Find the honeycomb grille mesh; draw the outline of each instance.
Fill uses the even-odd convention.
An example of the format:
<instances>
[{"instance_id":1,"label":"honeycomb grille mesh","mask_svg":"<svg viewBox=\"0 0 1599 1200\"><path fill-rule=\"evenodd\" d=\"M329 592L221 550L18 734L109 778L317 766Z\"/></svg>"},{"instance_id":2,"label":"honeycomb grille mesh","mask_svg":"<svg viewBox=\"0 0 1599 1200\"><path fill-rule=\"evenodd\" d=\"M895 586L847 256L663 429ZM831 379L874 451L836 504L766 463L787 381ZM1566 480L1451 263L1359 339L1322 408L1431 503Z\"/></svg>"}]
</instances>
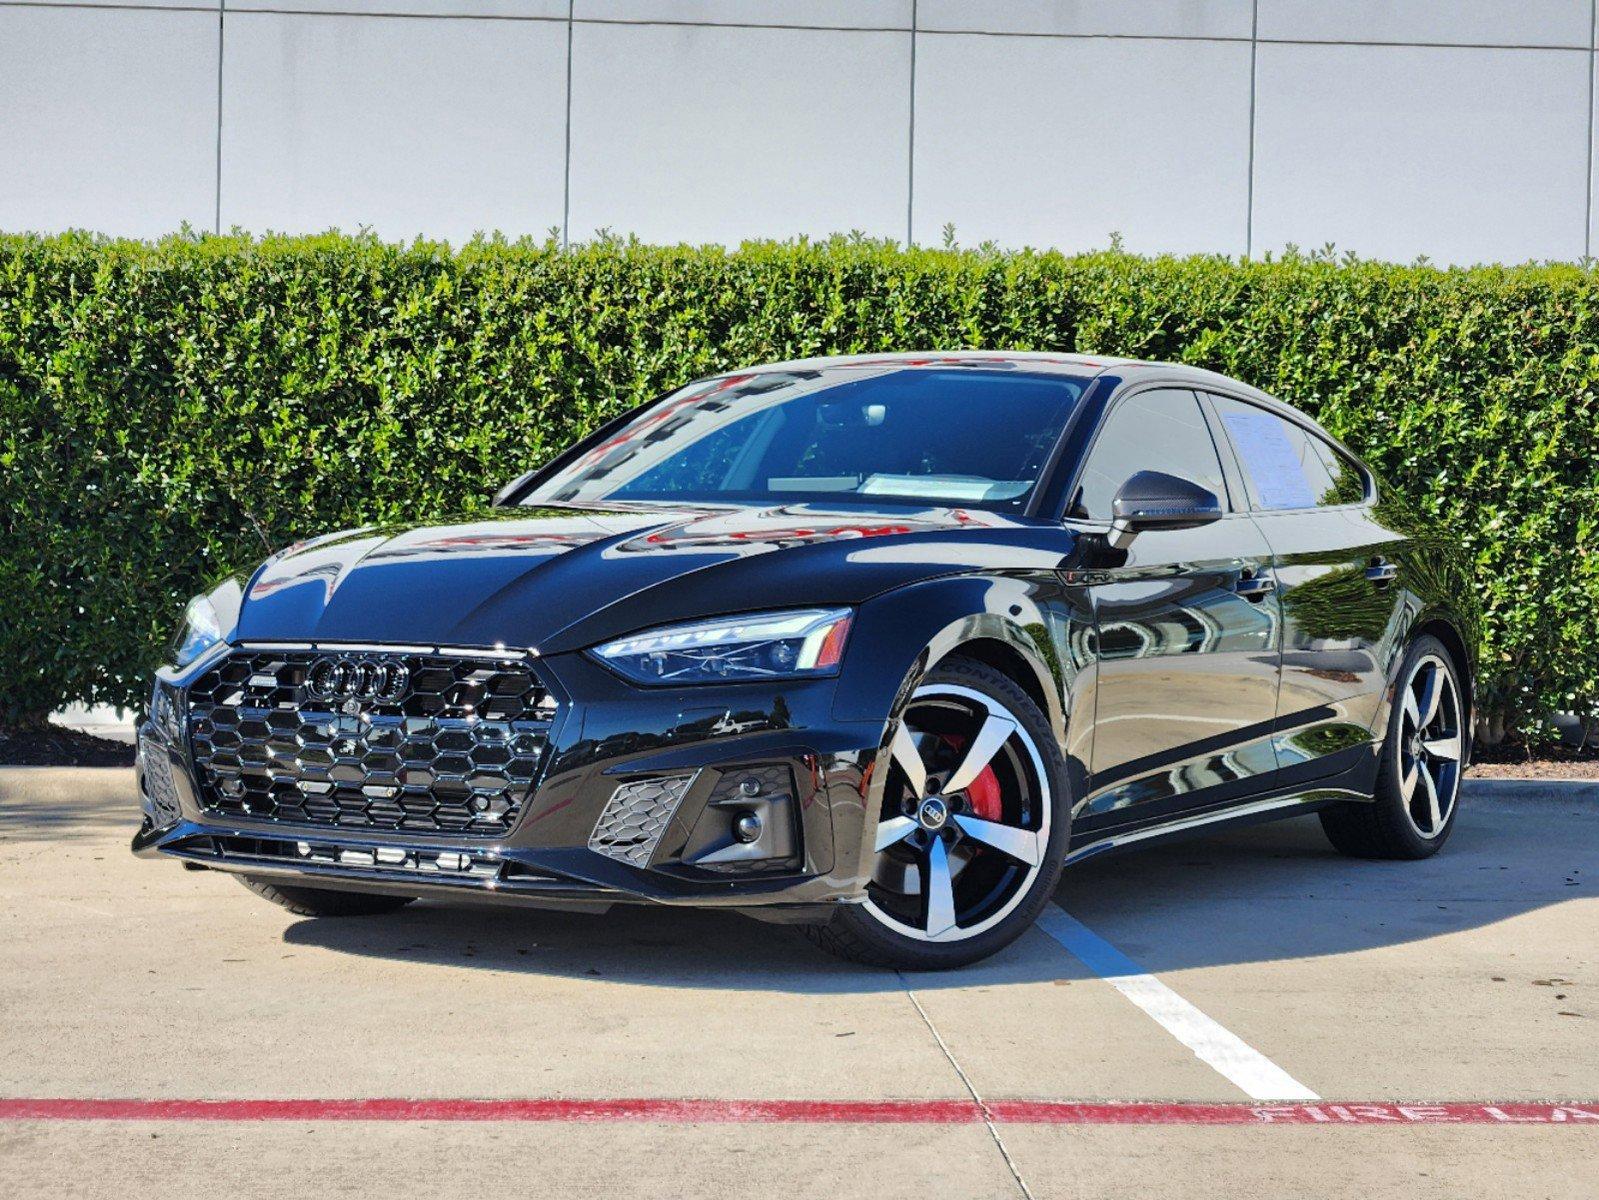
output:
<instances>
[{"instance_id":1,"label":"honeycomb grille mesh","mask_svg":"<svg viewBox=\"0 0 1599 1200\"><path fill-rule=\"evenodd\" d=\"M202 675L188 690L187 722L202 805L213 813L296 824L492 836L506 834L520 814L546 745L555 705L523 659L413 653L236 652ZM331 657L348 668L343 679L400 681L380 698L318 695L317 668Z\"/></svg>"},{"instance_id":2,"label":"honeycomb grille mesh","mask_svg":"<svg viewBox=\"0 0 1599 1200\"><path fill-rule=\"evenodd\" d=\"M150 739L141 737L139 751L143 767L143 785L157 828L179 819L181 809L170 761L165 750Z\"/></svg>"},{"instance_id":3,"label":"honeycomb grille mesh","mask_svg":"<svg viewBox=\"0 0 1599 1200\"><path fill-rule=\"evenodd\" d=\"M590 837L589 847L596 852L637 867L647 867L655 849L692 782L693 775L680 775L627 782L618 787L607 803Z\"/></svg>"}]
</instances>

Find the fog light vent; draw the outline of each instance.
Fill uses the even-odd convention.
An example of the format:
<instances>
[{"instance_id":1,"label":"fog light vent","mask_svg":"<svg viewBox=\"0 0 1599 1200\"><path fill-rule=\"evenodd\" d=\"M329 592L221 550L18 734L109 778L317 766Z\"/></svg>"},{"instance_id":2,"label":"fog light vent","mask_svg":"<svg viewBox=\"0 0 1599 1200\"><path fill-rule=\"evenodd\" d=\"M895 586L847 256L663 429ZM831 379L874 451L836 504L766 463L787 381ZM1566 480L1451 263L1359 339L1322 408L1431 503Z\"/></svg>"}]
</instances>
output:
<instances>
[{"instance_id":1,"label":"fog light vent","mask_svg":"<svg viewBox=\"0 0 1599 1200\"><path fill-rule=\"evenodd\" d=\"M796 789L792 772L786 763L720 767L721 773L682 850L682 861L705 870L730 874L785 870L798 866Z\"/></svg>"},{"instance_id":2,"label":"fog light vent","mask_svg":"<svg viewBox=\"0 0 1599 1200\"><path fill-rule=\"evenodd\" d=\"M608 801L589 839L590 849L611 858L639 867L647 866L661 838L693 780L694 775L680 775L632 781L619 786Z\"/></svg>"}]
</instances>

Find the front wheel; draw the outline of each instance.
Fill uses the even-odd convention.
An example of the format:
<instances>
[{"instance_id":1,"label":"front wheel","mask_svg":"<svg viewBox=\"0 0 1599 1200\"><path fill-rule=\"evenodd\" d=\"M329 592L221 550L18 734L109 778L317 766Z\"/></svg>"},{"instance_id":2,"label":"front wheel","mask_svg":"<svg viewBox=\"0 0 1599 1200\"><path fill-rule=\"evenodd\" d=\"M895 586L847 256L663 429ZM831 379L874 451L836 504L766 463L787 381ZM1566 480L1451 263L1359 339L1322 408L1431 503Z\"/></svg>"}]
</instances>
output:
<instances>
[{"instance_id":1,"label":"front wheel","mask_svg":"<svg viewBox=\"0 0 1599 1200\"><path fill-rule=\"evenodd\" d=\"M823 948L854 960L906 969L939 969L960 966L991 955L1019 937L1048 902L1062 871L1071 817L1062 758L1048 722L1033 700L1008 676L976 661L952 660L933 670L914 692L878 770L886 771L880 820L874 832L875 860L865 902L840 909L827 925L811 927L810 934Z\"/></svg>"},{"instance_id":2,"label":"front wheel","mask_svg":"<svg viewBox=\"0 0 1599 1200\"><path fill-rule=\"evenodd\" d=\"M1402 665L1382 752L1373 802L1345 802L1322 811L1320 820L1329 839L1337 849L1349 856L1384 859L1423 859L1439 851L1454 826L1466 744L1466 709L1457 672L1445 647L1435 638L1423 635L1410 648Z\"/></svg>"}]
</instances>

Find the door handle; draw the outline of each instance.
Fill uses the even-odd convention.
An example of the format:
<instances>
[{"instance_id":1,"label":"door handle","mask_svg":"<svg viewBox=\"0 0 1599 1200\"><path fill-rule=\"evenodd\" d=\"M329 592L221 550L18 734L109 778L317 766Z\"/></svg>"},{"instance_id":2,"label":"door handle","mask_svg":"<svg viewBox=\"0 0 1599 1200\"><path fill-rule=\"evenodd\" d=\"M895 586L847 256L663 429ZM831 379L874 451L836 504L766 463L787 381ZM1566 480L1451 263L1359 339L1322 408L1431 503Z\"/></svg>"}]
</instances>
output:
<instances>
[{"instance_id":1,"label":"door handle","mask_svg":"<svg viewBox=\"0 0 1599 1200\"><path fill-rule=\"evenodd\" d=\"M1268 575L1242 575L1233 586L1236 594L1252 601L1262 598L1275 590L1275 581Z\"/></svg>"},{"instance_id":2,"label":"door handle","mask_svg":"<svg viewBox=\"0 0 1599 1200\"><path fill-rule=\"evenodd\" d=\"M1364 572L1366 579L1378 585L1384 585L1391 582L1397 577L1399 570L1398 565L1377 558Z\"/></svg>"}]
</instances>

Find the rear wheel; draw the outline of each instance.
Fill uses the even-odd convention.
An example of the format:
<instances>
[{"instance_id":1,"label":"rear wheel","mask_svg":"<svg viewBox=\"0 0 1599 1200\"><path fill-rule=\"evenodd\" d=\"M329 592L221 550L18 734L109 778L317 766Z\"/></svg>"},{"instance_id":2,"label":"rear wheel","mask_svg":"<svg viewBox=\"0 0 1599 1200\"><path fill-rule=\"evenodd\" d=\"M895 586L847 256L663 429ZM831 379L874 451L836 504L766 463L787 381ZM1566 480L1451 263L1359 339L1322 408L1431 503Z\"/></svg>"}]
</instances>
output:
<instances>
[{"instance_id":1,"label":"rear wheel","mask_svg":"<svg viewBox=\"0 0 1599 1200\"><path fill-rule=\"evenodd\" d=\"M240 875L235 877L247 889L297 915L310 917L362 916L391 913L413 902L415 898L374 893L353 892L283 885L264 878Z\"/></svg>"},{"instance_id":2,"label":"rear wheel","mask_svg":"<svg viewBox=\"0 0 1599 1200\"><path fill-rule=\"evenodd\" d=\"M1447 839L1454 825L1465 749L1465 710L1460 682L1449 654L1438 639L1424 635L1411 646L1401 669L1372 803L1348 802L1322 811L1321 820L1329 840L1343 853L1358 857L1390 859L1421 859L1436 853Z\"/></svg>"},{"instance_id":3,"label":"rear wheel","mask_svg":"<svg viewBox=\"0 0 1599 1200\"><path fill-rule=\"evenodd\" d=\"M810 928L811 936L826 949L852 959L908 969L946 969L987 957L1014 940L1032 923L1055 889L1064 859L1070 819L1061 756L1047 721L1028 695L1008 677L985 665L956 659L935 669L914 692L880 769L886 771L881 819L875 831L876 858L865 902L841 909L827 925Z\"/></svg>"}]
</instances>

